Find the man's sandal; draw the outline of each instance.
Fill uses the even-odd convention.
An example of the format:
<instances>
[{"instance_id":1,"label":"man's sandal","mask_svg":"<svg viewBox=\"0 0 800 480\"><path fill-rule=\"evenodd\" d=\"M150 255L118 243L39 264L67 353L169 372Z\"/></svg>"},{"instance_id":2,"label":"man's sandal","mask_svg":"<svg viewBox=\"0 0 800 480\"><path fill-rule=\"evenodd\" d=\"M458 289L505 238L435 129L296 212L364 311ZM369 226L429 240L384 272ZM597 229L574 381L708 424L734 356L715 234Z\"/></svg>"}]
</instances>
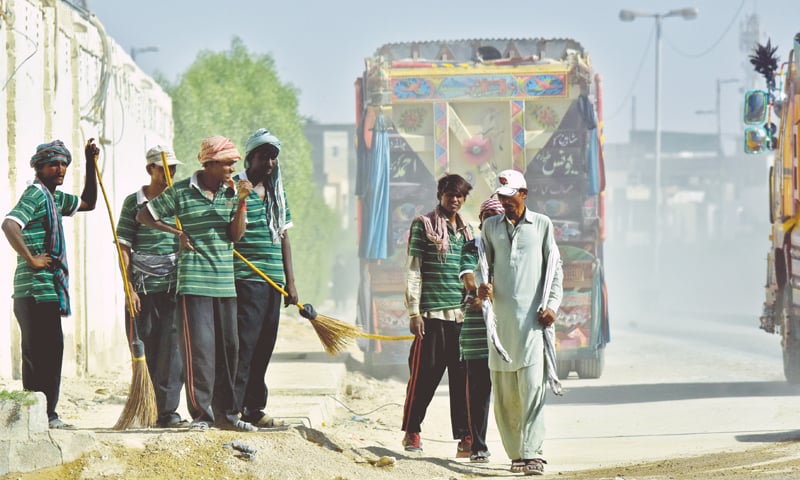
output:
<instances>
[{"instance_id":1,"label":"man's sandal","mask_svg":"<svg viewBox=\"0 0 800 480\"><path fill-rule=\"evenodd\" d=\"M526 463L524 460L520 459L514 459L511 464L510 471L513 473L522 473Z\"/></svg>"},{"instance_id":2,"label":"man's sandal","mask_svg":"<svg viewBox=\"0 0 800 480\"><path fill-rule=\"evenodd\" d=\"M470 454L470 462L475 463L488 463L490 454L488 451L481 451Z\"/></svg>"},{"instance_id":3,"label":"man's sandal","mask_svg":"<svg viewBox=\"0 0 800 480\"><path fill-rule=\"evenodd\" d=\"M218 422L216 426L222 430L226 430L244 432L257 432L258 428L248 422L243 421L239 419L234 419L236 420Z\"/></svg>"},{"instance_id":4,"label":"man's sandal","mask_svg":"<svg viewBox=\"0 0 800 480\"><path fill-rule=\"evenodd\" d=\"M76 429L74 425L68 424L62 421L60 418L56 417L48 422L48 427L51 429L74 430Z\"/></svg>"},{"instance_id":5,"label":"man's sandal","mask_svg":"<svg viewBox=\"0 0 800 480\"><path fill-rule=\"evenodd\" d=\"M207 421L199 420L195 420L197 421L192 421L189 426L189 430L194 431L199 431L203 432L209 430L209 424Z\"/></svg>"},{"instance_id":6,"label":"man's sandal","mask_svg":"<svg viewBox=\"0 0 800 480\"><path fill-rule=\"evenodd\" d=\"M539 458L532 459L526 460L522 470L522 473L527 476L530 475L544 475L544 466L547 462L543 459Z\"/></svg>"},{"instance_id":7,"label":"man's sandal","mask_svg":"<svg viewBox=\"0 0 800 480\"><path fill-rule=\"evenodd\" d=\"M286 426L286 422L282 420L275 419L266 414L260 418L260 419L253 423L256 427L261 428L271 428L282 427Z\"/></svg>"}]
</instances>

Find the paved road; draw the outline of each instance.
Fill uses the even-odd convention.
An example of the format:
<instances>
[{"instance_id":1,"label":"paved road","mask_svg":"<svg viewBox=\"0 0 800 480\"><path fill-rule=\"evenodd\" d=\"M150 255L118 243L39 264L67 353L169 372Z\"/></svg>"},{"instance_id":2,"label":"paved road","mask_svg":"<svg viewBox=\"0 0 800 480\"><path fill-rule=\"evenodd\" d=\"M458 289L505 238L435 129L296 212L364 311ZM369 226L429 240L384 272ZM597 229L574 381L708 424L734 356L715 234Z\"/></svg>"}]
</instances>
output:
<instances>
[{"instance_id":1,"label":"paved road","mask_svg":"<svg viewBox=\"0 0 800 480\"><path fill-rule=\"evenodd\" d=\"M756 319L737 316L675 314L656 319L617 324L607 352L605 373L599 380L567 379L568 393L562 398L552 398L548 415L548 440L546 446L554 463L566 470L589 468L605 465L749 448L759 444L797 437L800 420L796 406L800 389L786 384L783 378L779 338L760 331L756 325Z\"/></svg>"}]
</instances>

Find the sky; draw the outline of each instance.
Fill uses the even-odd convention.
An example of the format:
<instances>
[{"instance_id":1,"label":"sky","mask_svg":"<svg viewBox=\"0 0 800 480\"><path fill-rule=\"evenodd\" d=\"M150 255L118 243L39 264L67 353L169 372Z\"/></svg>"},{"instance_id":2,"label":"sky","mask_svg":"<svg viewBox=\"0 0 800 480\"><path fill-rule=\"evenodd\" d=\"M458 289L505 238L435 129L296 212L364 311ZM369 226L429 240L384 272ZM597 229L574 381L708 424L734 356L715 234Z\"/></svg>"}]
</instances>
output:
<instances>
[{"instance_id":1,"label":"sky","mask_svg":"<svg viewBox=\"0 0 800 480\"><path fill-rule=\"evenodd\" d=\"M147 73L161 72L174 83L202 50L227 51L234 36L240 37L251 52L272 56L282 81L299 89L299 113L322 123L354 123L353 81L363 72L364 60L385 43L480 38L571 38L580 42L589 55L596 72L602 74L606 140L615 143L625 143L632 128L645 130L654 128L655 19L638 18L632 22L619 21L620 9L659 14L685 7L698 7L700 16L690 22L679 17L664 18L662 33L662 98L660 112L663 131L716 133L716 82L720 81L720 115L723 135L741 137L741 99L748 54L740 49L740 26L747 15L758 13L762 43L768 37L778 46L782 61L786 60L794 36L800 29L794 0L574 0L565 4L532 1L507 3L482 0L408 0L386 3L362 0L269 2L249 0L210 1L88 0L87 4L113 38L126 49L156 46L158 51L137 54L137 63Z\"/></svg>"}]
</instances>

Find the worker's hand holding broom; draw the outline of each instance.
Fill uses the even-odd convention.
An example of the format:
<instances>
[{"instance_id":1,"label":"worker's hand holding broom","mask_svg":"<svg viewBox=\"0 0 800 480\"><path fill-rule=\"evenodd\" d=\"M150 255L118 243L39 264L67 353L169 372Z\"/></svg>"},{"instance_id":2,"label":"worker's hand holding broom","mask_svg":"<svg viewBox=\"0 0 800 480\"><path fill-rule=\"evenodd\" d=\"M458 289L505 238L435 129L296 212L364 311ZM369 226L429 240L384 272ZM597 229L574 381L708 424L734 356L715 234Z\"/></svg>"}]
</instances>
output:
<instances>
[{"instance_id":1,"label":"worker's hand holding broom","mask_svg":"<svg viewBox=\"0 0 800 480\"><path fill-rule=\"evenodd\" d=\"M181 230L178 236L179 241L181 250L186 249L191 250L195 250L192 240L189 234L185 231ZM178 226L179 230L181 227L179 224Z\"/></svg>"},{"instance_id":2,"label":"worker's hand holding broom","mask_svg":"<svg viewBox=\"0 0 800 480\"><path fill-rule=\"evenodd\" d=\"M287 283L286 288L285 286L286 295L284 298L284 307L289 307L289 306L298 304L299 301L299 297L294 283ZM301 313L302 315L302 308Z\"/></svg>"},{"instance_id":3,"label":"worker's hand holding broom","mask_svg":"<svg viewBox=\"0 0 800 480\"><path fill-rule=\"evenodd\" d=\"M99 157L100 151L98 146L94 142L94 138L90 138L87 142L84 150L85 156L86 161L96 161L97 157Z\"/></svg>"},{"instance_id":4,"label":"worker's hand holding broom","mask_svg":"<svg viewBox=\"0 0 800 480\"><path fill-rule=\"evenodd\" d=\"M126 298L126 307L130 310L128 311L132 311L135 316L138 316L141 312L141 301L138 295L135 291L131 290L130 292L130 296Z\"/></svg>"}]
</instances>

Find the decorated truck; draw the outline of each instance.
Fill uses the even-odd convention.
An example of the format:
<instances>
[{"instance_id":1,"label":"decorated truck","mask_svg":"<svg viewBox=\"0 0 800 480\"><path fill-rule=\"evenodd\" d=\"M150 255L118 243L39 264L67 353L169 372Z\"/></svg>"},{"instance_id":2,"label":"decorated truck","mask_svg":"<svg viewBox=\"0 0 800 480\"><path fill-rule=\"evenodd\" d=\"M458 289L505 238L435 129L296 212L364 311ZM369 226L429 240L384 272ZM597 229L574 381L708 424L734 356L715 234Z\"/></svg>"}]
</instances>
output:
<instances>
[{"instance_id":1,"label":"decorated truck","mask_svg":"<svg viewBox=\"0 0 800 480\"><path fill-rule=\"evenodd\" d=\"M474 187L461 211L477 230L478 205L495 191L497 172L512 168L524 173L529 191L526 206L552 218L563 260L564 296L556 324L559 375L563 378L575 370L580 378L599 378L604 366L604 349L610 338L603 258L604 218L604 184L601 85L582 46L572 39L486 39L385 44L365 60L365 71L355 82L358 155L357 183L360 269L357 323L366 332L387 336L388 340L363 340L360 344L368 367L377 372L406 368L410 342L395 339L409 334L409 319L404 301L408 233L412 219L436 206L436 181L446 172L464 176Z\"/></svg>"},{"instance_id":2,"label":"decorated truck","mask_svg":"<svg viewBox=\"0 0 800 480\"><path fill-rule=\"evenodd\" d=\"M747 90L744 101L744 122L746 127L743 141L745 153L771 153L768 181L769 187L770 246L767 255L765 297L760 323L761 330L781 336L784 376L789 383L800 384L800 227L800 172L797 167L800 156L800 60L800 32L794 37L793 48L788 49L788 60L781 64L776 55L777 49L769 42L765 45L758 45L750 59L755 68L766 79L766 89Z\"/></svg>"}]
</instances>

